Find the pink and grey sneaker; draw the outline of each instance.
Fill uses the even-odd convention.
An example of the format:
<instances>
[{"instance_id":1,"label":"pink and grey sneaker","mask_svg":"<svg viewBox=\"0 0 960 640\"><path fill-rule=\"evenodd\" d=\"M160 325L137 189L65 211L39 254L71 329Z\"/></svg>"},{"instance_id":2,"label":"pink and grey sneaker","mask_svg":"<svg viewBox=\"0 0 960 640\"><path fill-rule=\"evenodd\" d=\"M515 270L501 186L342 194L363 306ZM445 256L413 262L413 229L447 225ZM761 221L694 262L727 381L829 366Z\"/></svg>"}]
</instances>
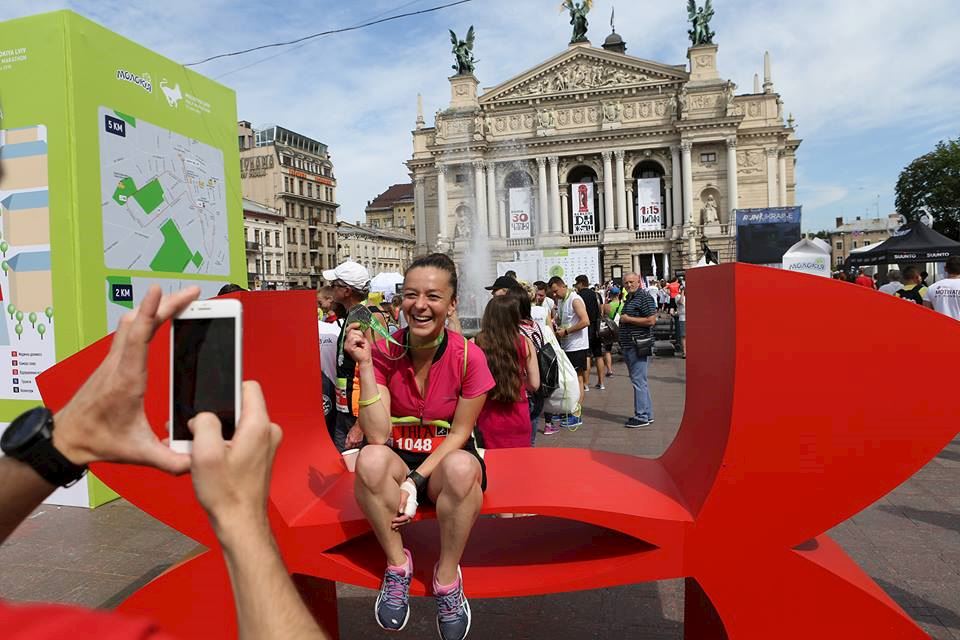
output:
<instances>
[{"instance_id":1,"label":"pink and grey sneaker","mask_svg":"<svg viewBox=\"0 0 960 640\"><path fill-rule=\"evenodd\" d=\"M453 584L446 586L439 585L436 580L436 567L434 572L433 589L438 608L437 621L438 632L441 640L464 640L468 635L471 624L471 613L469 604L463 592L462 583L462 574L458 565L457 570L457 579Z\"/></svg>"},{"instance_id":2,"label":"pink and grey sneaker","mask_svg":"<svg viewBox=\"0 0 960 640\"><path fill-rule=\"evenodd\" d=\"M375 604L375 617L378 624L381 628L391 631L401 631L407 623L410 615L409 598L409 591L413 566L410 551L403 549L407 559L405 566L394 566L388 565L383 578L380 591Z\"/></svg>"}]
</instances>

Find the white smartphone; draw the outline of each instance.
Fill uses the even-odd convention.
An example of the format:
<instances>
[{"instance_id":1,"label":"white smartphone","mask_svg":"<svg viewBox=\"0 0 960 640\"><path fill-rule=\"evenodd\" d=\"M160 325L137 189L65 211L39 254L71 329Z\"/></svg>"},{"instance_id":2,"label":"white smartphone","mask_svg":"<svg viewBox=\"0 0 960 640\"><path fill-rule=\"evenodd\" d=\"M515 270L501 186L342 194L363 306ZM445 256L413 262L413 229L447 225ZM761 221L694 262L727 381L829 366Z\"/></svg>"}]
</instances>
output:
<instances>
[{"instance_id":1,"label":"white smartphone","mask_svg":"<svg viewBox=\"0 0 960 640\"><path fill-rule=\"evenodd\" d=\"M187 422L200 412L212 412L220 419L224 439L232 439L240 413L242 370L242 305L237 299L214 299L194 302L178 316L172 320L170 358L170 446L174 451L191 453L193 437Z\"/></svg>"}]
</instances>

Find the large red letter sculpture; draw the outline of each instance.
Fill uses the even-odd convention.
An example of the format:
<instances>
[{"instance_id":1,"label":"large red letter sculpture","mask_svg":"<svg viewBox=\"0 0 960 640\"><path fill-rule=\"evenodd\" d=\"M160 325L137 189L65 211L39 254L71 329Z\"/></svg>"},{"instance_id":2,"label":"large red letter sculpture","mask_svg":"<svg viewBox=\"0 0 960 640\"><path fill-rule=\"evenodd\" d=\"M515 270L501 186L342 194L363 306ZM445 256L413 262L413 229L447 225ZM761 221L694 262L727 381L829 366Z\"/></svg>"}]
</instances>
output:
<instances>
[{"instance_id":1,"label":"large red letter sculpture","mask_svg":"<svg viewBox=\"0 0 960 640\"><path fill-rule=\"evenodd\" d=\"M824 532L878 500L929 461L957 434L960 412L955 403L911 403L895 412L858 394L837 399L827 363L848 363L860 370L892 373L924 371L930 398L955 394L952 370L960 348L960 323L889 296L829 280L738 264L691 271L687 400L681 430L665 455L655 460L588 450L554 449L497 450L487 453L490 481L483 512L538 512L540 518L480 519L462 563L472 597L506 597L577 590L680 577L688 578L685 636L698 639L923 638L927 636ZM323 425L314 297L309 293L252 293L239 296L245 307L245 377L262 382L272 418L284 427L285 437L276 461L270 505L271 519L284 558L318 616L336 633L336 606L332 580L377 588L384 560L352 495L352 476L345 471ZM228 581L216 540L186 478L173 478L148 469L101 464L93 471L132 503L211 549L169 570L128 599L120 609L150 615L184 638L234 638L236 629ZM43 397L52 408L61 407L107 353L108 337L49 370L40 380ZM425 511L404 535L419 561L412 592L425 595L438 544L435 524ZM167 416L168 333L162 333L151 348L148 414L159 433ZM575 476L562 492L531 477Z\"/></svg>"}]
</instances>

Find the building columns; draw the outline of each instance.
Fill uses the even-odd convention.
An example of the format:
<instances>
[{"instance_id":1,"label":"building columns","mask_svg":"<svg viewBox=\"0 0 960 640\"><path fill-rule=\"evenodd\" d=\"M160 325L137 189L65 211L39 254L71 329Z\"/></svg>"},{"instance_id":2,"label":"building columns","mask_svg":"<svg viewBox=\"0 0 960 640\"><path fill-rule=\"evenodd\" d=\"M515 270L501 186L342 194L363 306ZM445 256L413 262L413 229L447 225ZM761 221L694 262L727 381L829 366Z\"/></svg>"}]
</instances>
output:
<instances>
[{"instance_id":1,"label":"building columns","mask_svg":"<svg viewBox=\"0 0 960 640\"><path fill-rule=\"evenodd\" d=\"M683 141L680 145L682 164L683 209L683 222L684 226L693 225L693 193L692 170L692 143L688 141Z\"/></svg>"},{"instance_id":2,"label":"building columns","mask_svg":"<svg viewBox=\"0 0 960 640\"><path fill-rule=\"evenodd\" d=\"M634 191L632 186L627 186L626 190L627 204L627 228L633 230L635 226L635 218L634 213L635 209L634 204Z\"/></svg>"},{"instance_id":3,"label":"building columns","mask_svg":"<svg viewBox=\"0 0 960 640\"><path fill-rule=\"evenodd\" d=\"M682 226L683 220L682 195L682 186L681 182L682 176L682 172L680 154L680 147L677 145L671 145L672 175L672 196L673 194L671 220L672 226Z\"/></svg>"},{"instance_id":4,"label":"building columns","mask_svg":"<svg viewBox=\"0 0 960 640\"><path fill-rule=\"evenodd\" d=\"M559 181L558 170L558 156L549 156L550 205L550 233L561 233L562 229L561 219Z\"/></svg>"},{"instance_id":5,"label":"building columns","mask_svg":"<svg viewBox=\"0 0 960 640\"><path fill-rule=\"evenodd\" d=\"M736 226L736 216L735 212L738 207L738 180L737 141L735 137L731 137L726 140L727 155L727 175L728 197L728 214L726 223Z\"/></svg>"},{"instance_id":6,"label":"building columns","mask_svg":"<svg viewBox=\"0 0 960 640\"><path fill-rule=\"evenodd\" d=\"M496 168L494 162L488 161L486 164L486 200L488 211L488 222L489 234L491 238L497 238L501 236L500 227L500 222L501 218L496 196Z\"/></svg>"},{"instance_id":7,"label":"building columns","mask_svg":"<svg viewBox=\"0 0 960 640\"><path fill-rule=\"evenodd\" d=\"M776 174L777 170L777 157L778 151L775 149L766 149L767 168L768 204L769 208L778 206L778 195L777 178Z\"/></svg>"},{"instance_id":8,"label":"building columns","mask_svg":"<svg viewBox=\"0 0 960 640\"><path fill-rule=\"evenodd\" d=\"M418 247L426 247L425 209L425 183L423 177L415 177L415 225L416 243Z\"/></svg>"},{"instance_id":9,"label":"building columns","mask_svg":"<svg viewBox=\"0 0 960 640\"><path fill-rule=\"evenodd\" d=\"M616 162L616 173L617 217L617 228L622 230L627 228L627 221L626 200L624 170L624 152L621 150L615 150L614 155Z\"/></svg>"},{"instance_id":10,"label":"building columns","mask_svg":"<svg viewBox=\"0 0 960 640\"><path fill-rule=\"evenodd\" d=\"M779 206L783 207L787 205L787 188L786 157L785 151L781 150L779 153L778 164L779 186Z\"/></svg>"},{"instance_id":11,"label":"building columns","mask_svg":"<svg viewBox=\"0 0 960 640\"><path fill-rule=\"evenodd\" d=\"M570 194L569 184L565 184L560 186L559 194L560 192L561 205L560 209L561 213L561 229L563 234L566 235L572 233L570 226L569 194Z\"/></svg>"},{"instance_id":12,"label":"building columns","mask_svg":"<svg viewBox=\"0 0 960 640\"><path fill-rule=\"evenodd\" d=\"M489 228L487 222L488 215L486 199L484 172L484 163L481 159L473 161L474 173L475 201L475 213L478 226L478 232L482 233L489 237Z\"/></svg>"},{"instance_id":13,"label":"building columns","mask_svg":"<svg viewBox=\"0 0 960 640\"><path fill-rule=\"evenodd\" d=\"M438 224L438 242L442 242L448 238L447 222L448 222L447 205L446 178L446 165L437 165L437 172Z\"/></svg>"},{"instance_id":14,"label":"building columns","mask_svg":"<svg viewBox=\"0 0 960 640\"><path fill-rule=\"evenodd\" d=\"M666 184L665 189L666 197L664 219L664 227L669 230L673 225L673 191L672 186Z\"/></svg>"},{"instance_id":15,"label":"building columns","mask_svg":"<svg viewBox=\"0 0 960 640\"><path fill-rule=\"evenodd\" d=\"M601 155L603 160L604 198L603 202L604 208L604 228L608 231L612 231L615 225L614 182L611 155L611 151L603 151Z\"/></svg>"},{"instance_id":16,"label":"building columns","mask_svg":"<svg viewBox=\"0 0 960 640\"><path fill-rule=\"evenodd\" d=\"M536 161L538 168L538 218L539 230L541 234L545 235L550 232L549 209L547 181L546 162L546 157L537 157Z\"/></svg>"}]
</instances>

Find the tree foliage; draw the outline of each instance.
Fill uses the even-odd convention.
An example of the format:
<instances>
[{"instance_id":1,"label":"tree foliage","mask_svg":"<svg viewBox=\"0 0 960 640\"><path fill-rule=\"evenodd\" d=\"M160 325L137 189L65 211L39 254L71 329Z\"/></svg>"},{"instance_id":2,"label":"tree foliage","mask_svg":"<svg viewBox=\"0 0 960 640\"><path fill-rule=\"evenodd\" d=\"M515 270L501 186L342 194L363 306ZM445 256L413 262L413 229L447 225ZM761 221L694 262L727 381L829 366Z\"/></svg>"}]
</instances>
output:
<instances>
[{"instance_id":1,"label":"tree foliage","mask_svg":"<svg viewBox=\"0 0 960 640\"><path fill-rule=\"evenodd\" d=\"M914 160L900 174L896 187L896 210L908 220L917 220L923 213L924 207L934 219L934 229L951 238L960 238L960 136L956 139L939 142L934 150Z\"/></svg>"}]
</instances>

